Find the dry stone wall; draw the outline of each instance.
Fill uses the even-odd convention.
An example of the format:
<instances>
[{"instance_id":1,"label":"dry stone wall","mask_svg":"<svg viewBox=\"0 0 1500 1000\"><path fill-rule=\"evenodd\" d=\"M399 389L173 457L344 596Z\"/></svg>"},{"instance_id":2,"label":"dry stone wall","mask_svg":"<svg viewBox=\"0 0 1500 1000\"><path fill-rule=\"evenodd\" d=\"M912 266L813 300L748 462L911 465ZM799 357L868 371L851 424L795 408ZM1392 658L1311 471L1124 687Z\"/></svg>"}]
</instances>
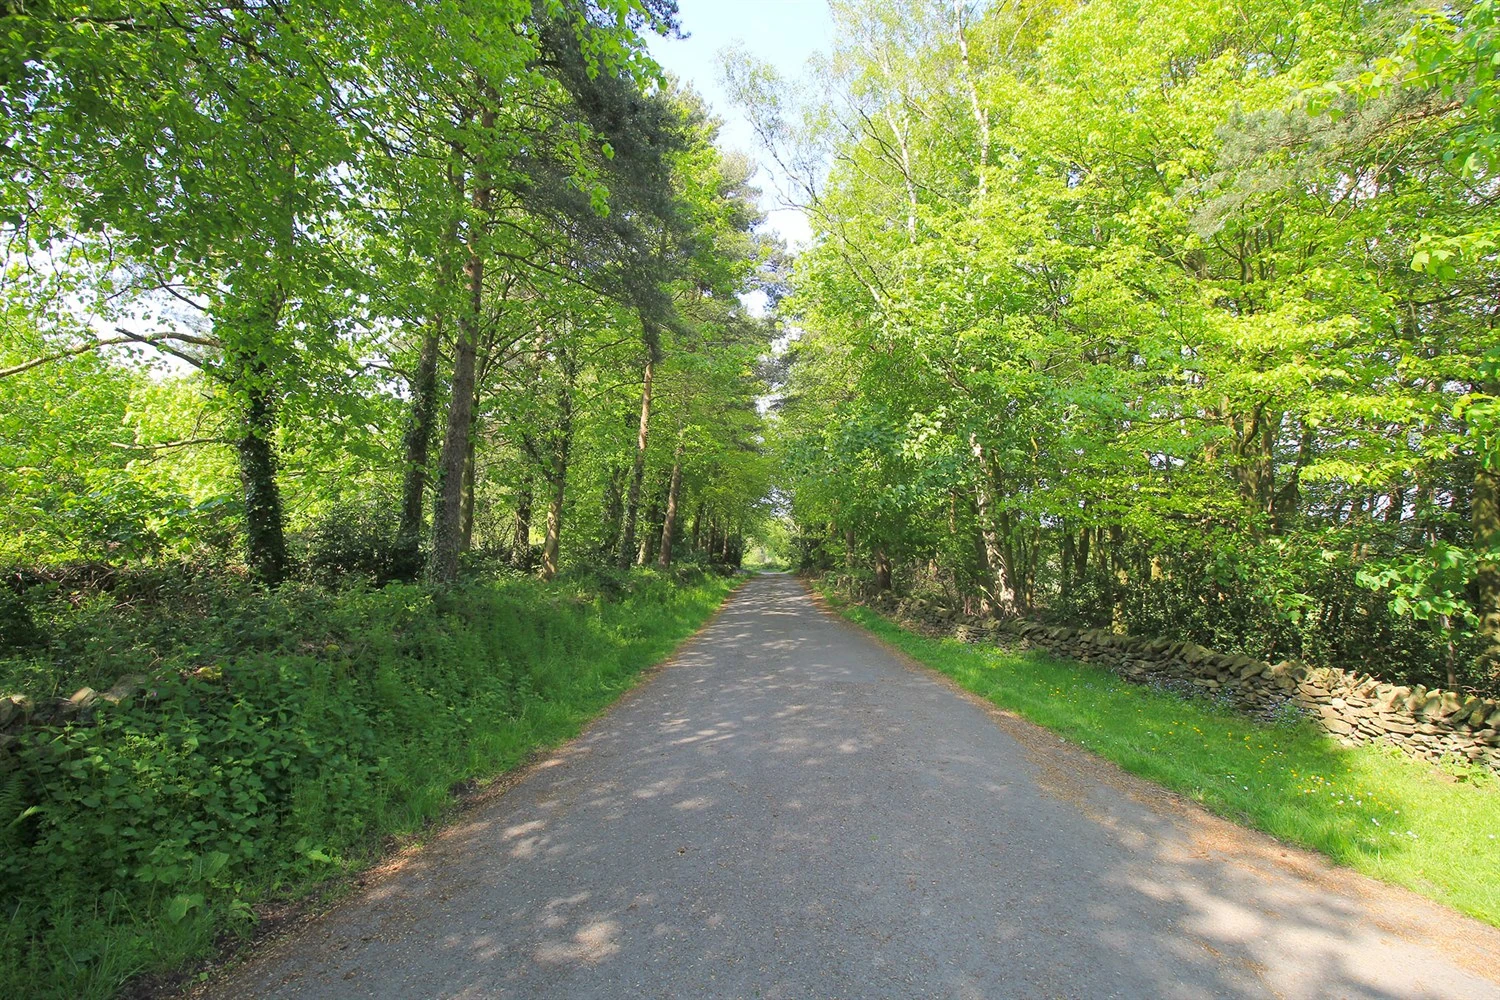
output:
<instances>
[{"instance_id":1,"label":"dry stone wall","mask_svg":"<svg viewBox=\"0 0 1500 1000\"><path fill-rule=\"evenodd\" d=\"M93 722L97 710L104 706L115 705L142 692L146 688L147 678L140 675L126 675L107 691L99 692L90 687L82 687L69 698L55 697L37 700L21 695L0 695L0 753L7 751L16 743L18 732L30 726L62 725L70 723L89 724Z\"/></svg>"},{"instance_id":2,"label":"dry stone wall","mask_svg":"<svg viewBox=\"0 0 1500 1000\"><path fill-rule=\"evenodd\" d=\"M1006 622L969 618L956 611L920 599L882 604L897 620L931 633L954 636L965 641L997 641L1022 648L1037 648L1058 656L1101 666L1126 679L1212 699L1251 715L1272 720L1296 712L1307 716L1345 745L1379 742L1394 744L1413 756L1433 761L1456 758L1500 772L1500 707L1495 700L1441 690L1391 684L1374 677L1331 668L1314 668L1293 659L1273 664L1240 654L1226 655L1189 642L1126 636L1103 629L1076 629L1025 620Z\"/></svg>"}]
</instances>

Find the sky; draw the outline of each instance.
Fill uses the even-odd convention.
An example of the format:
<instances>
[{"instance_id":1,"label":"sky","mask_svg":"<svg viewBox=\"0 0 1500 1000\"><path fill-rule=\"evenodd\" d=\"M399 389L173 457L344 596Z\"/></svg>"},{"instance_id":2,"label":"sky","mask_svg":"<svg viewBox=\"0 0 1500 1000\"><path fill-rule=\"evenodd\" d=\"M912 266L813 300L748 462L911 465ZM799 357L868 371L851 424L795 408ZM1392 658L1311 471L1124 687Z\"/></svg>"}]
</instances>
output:
<instances>
[{"instance_id":1,"label":"sky","mask_svg":"<svg viewBox=\"0 0 1500 1000\"><path fill-rule=\"evenodd\" d=\"M775 182L765 174L765 158L744 115L729 104L719 80L718 53L735 42L742 43L752 56L769 63L787 77L799 76L810 55L831 48L832 26L826 0L679 0L679 18L686 40L648 37L651 54L664 69L690 84L726 123L720 137L721 146L746 152L763 164L757 183L763 188L762 207L768 212L767 225L795 245L805 243L809 235L808 221L799 210L778 208Z\"/></svg>"}]
</instances>

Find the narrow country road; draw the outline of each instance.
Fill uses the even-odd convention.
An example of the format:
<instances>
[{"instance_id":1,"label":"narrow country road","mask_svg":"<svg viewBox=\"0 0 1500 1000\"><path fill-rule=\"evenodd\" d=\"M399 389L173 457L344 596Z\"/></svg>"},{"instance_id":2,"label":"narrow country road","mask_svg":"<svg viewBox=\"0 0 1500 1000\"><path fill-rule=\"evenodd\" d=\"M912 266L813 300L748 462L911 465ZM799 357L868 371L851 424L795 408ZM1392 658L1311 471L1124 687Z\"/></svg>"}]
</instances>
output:
<instances>
[{"instance_id":1,"label":"narrow country road","mask_svg":"<svg viewBox=\"0 0 1500 1000\"><path fill-rule=\"evenodd\" d=\"M674 661L566 748L329 913L269 945L202 991L211 998L823 998L1500 997L1500 932L1207 815L1028 724L988 710L819 608L794 578L769 574L752 580Z\"/></svg>"}]
</instances>

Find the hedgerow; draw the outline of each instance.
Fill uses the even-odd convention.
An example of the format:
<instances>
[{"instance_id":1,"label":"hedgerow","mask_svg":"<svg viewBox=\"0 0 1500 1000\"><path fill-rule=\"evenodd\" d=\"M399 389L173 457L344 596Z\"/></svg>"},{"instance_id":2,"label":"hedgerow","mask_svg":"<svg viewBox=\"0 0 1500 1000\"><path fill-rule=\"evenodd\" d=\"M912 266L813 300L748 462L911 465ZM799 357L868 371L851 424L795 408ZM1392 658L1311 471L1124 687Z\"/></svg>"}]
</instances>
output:
<instances>
[{"instance_id":1,"label":"hedgerow","mask_svg":"<svg viewBox=\"0 0 1500 1000\"><path fill-rule=\"evenodd\" d=\"M17 996L103 997L143 970L169 969L210 950L218 936L250 931L260 901L302 894L377 857L389 835L417 832L451 805L454 786L512 769L537 748L566 738L705 619L729 588L720 578L678 579L640 570L604 592L592 581L546 584L522 577L441 591L410 584L343 591L288 587L234 603L237 646L209 640L201 624L158 665L144 693L69 725L25 728L0 763L0 879L6 887L0 917L0 987Z\"/></svg>"}]
</instances>

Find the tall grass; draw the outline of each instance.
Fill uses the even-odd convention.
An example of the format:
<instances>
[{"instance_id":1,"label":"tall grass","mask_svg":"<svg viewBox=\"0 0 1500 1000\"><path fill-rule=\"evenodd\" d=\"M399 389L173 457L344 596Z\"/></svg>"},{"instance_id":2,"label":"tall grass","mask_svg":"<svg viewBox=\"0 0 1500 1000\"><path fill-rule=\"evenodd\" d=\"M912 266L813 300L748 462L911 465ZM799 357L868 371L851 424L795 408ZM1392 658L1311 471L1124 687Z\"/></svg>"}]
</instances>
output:
<instances>
[{"instance_id":1,"label":"tall grass","mask_svg":"<svg viewBox=\"0 0 1500 1000\"><path fill-rule=\"evenodd\" d=\"M1441 768L1415 761L1390 747L1343 748L1303 721L1263 724L1214 704L1126 682L1105 670L1036 653L1014 653L993 647L924 638L902 629L866 608L846 605L829 595L841 613L922 663L945 674L969 691L1069 738L1131 772L1189 796L1217 814L1315 850L1348 867L1408 888L1500 927L1500 782L1483 770L1466 765Z\"/></svg>"},{"instance_id":2,"label":"tall grass","mask_svg":"<svg viewBox=\"0 0 1500 1000\"><path fill-rule=\"evenodd\" d=\"M225 625L250 641L228 642L185 623L155 675L155 694L102 712L96 724L30 731L0 767L0 992L27 997L105 998L137 972L170 969L209 951L217 935L250 929L256 902L298 895L374 860L387 837L420 831L453 803L455 786L504 773L539 749L565 741L701 624L725 597L733 582L707 577L675 582L645 571L613 586L611 600L586 583L543 585L527 579L474 583L447 592L403 585L339 592L294 588L226 608ZM10 677L38 673L36 657L12 668ZM102 641L121 642L117 633L101 626Z\"/></svg>"}]
</instances>

